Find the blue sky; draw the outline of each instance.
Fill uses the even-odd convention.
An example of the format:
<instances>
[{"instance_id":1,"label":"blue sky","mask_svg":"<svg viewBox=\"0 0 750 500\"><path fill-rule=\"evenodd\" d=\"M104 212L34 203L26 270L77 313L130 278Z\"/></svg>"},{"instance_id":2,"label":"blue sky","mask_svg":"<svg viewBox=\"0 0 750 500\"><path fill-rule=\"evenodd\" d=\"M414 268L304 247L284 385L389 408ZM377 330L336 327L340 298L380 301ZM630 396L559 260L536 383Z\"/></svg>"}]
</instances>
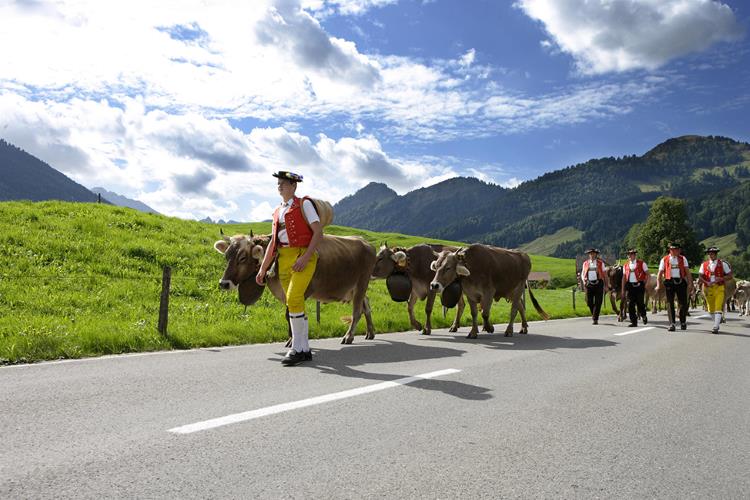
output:
<instances>
[{"instance_id":1,"label":"blue sky","mask_svg":"<svg viewBox=\"0 0 750 500\"><path fill-rule=\"evenodd\" d=\"M271 172L285 168L305 175L300 191L335 202L372 181L385 182L401 194L460 174L507 186L595 157L640 154L668 138L686 134L722 135L750 141L747 118L750 107L750 47L747 36L750 6L740 1L691 0L258 0L247 2L185 0L180 2L10 1L0 1L0 45L15 49L0 53L0 136L29 151L88 187L100 186L146 202L163 213L183 217L264 220L278 201Z\"/></svg>"}]
</instances>

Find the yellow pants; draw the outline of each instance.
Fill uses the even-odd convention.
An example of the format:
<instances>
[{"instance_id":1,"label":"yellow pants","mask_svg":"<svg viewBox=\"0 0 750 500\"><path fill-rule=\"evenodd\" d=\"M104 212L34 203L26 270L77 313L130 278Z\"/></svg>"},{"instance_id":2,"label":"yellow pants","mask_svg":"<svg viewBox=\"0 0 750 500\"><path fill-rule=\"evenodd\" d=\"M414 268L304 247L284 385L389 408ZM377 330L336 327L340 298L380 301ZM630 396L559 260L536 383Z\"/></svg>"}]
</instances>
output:
<instances>
[{"instance_id":1,"label":"yellow pants","mask_svg":"<svg viewBox=\"0 0 750 500\"><path fill-rule=\"evenodd\" d=\"M291 269L297 259L307 251L307 247L280 247L278 260L279 278L285 293L287 306L290 314L295 314L304 313L305 309L305 293L312 278L316 268L318 257L317 252L312 256L305 268L302 272L297 272Z\"/></svg>"},{"instance_id":2,"label":"yellow pants","mask_svg":"<svg viewBox=\"0 0 750 500\"><path fill-rule=\"evenodd\" d=\"M725 292L725 285L720 285L708 286L704 288L704 292L709 313L722 312Z\"/></svg>"}]
</instances>

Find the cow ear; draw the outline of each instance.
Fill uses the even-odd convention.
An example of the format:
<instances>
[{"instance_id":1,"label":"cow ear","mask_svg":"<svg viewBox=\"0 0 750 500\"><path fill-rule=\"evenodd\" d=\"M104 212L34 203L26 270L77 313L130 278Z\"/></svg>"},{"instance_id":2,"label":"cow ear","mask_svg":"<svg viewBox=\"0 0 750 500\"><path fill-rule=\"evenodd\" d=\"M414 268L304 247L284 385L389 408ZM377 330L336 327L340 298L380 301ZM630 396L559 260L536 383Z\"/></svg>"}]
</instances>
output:
<instances>
[{"instance_id":1,"label":"cow ear","mask_svg":"<svg viewBox=\"0 0 750 500\"><path fill-rule=\"evenodd\" d=\"M436 271L437 269L437 260L433 260L430 265L430 269L433 271Z\"/></svg>"},{"instance_id":2,"label":"cow ear","mask_svg":"<svg viewBox=\"0 0 750 500\"><path fill-rule=\"evenodd\" d=\"M219 253L224 254L227 250L229 246L229 242L225 240L220 240L215 242L214 247Z\"/></svg>"},{"instance_id":3,"label":"cow ear","mask_svg":"<svg viewBox=\"0 0 750 500\"><path fill-rule=\"evenodd\" d=\"M264 251L262 246L260 245L256 245L252 248L251 253L252 257L257 260L261 260L264 256Z\"/></svg>"},{"instance_id":4,"label":"cow ear","mask_svg":"<svg viewBox=\"0 0 750 500\"><path fill-rule=\"evenodd\" d=\"M464 266L459 264L456 268L456 271L459 276L468 276L470 275L470 271Z\"/></svg>"}]
</instances>

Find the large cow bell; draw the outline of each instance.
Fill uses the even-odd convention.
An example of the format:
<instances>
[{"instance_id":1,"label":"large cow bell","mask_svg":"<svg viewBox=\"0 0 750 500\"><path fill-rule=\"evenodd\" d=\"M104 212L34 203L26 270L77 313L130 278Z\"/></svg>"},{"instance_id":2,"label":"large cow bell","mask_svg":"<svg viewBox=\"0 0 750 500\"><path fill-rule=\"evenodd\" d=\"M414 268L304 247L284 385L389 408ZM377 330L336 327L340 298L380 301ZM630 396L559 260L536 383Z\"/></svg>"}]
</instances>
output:
<instances>
[{"instance_id":1,"label":"large cow bell","mask_svg":"<svg viewBox=\"0 0 750 500\"><path fill-rule=\"evenodd\" d=\"M450 284L446 287L445 287L441 293L441 302L444 307L451 308L455 307L459 301L461 297L462 293L462 288L460 280L455 280Z\"/></svg>"},{"instance_id":2,"label":"large cow bell","mask_svg":"<svg viewBox=\"0 0 750 500\"><path fill-rule=\"evenodd\" d=\"M386 280L386 286L393 301L398 302L403 302L408 300L412 289L412 284L408 275L403 273L392 273Z\"/></svg>"},{"instance_id":3,"label":"large cow bell","mask_svg":"<svg viewBox=\"0 0 750 500\"><path fill-rule=\"evenodd\" d=\"M246 306L254 305L259 299L266 287L257 284L254 279L249 279L242 282L238 287L240 303Z\"/></svg>"}]
</instances>

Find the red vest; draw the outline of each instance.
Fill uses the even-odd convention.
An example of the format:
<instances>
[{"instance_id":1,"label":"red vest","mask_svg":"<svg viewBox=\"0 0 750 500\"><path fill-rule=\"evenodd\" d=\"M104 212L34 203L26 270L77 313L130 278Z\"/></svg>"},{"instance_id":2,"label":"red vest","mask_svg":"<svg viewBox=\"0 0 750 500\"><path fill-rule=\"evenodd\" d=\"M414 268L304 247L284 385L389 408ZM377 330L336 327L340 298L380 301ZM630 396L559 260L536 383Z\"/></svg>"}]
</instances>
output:
<instances>
[{"instance_id":1,"label":"red vest","mask_svg":"<svg viewBox=\"0 0 750 500\"><path fill-rule=\"evenodd\" d=\"M302 198L294 197L292 204L284 215L284 222L289 242L289 247L308 247L314 233L305 219L303 214L302 203L307 197ZM270 252L275 252L278 243L279 219L279 215L280 207L277 207L273 214L272 237Z\"/></svg>"},{"instance_id":2,"label":"red vest","mask_svg":"<svg viewBox=\"0 0 750 500\"><path fill-rule=\"evenodd\" d=\"M597 279L602 280L604 279L604 265L603 260L597 259L596 264L597 262ZM588 275L590 260L586 260L583 264L582 272L582 276L584 281L588 281Z\"/></svg>"},{"instance_id":3,"label":"red vest","mask_svg":"<svg viewBox=\"0 0 750 500\"><path fill-rule=\"evenodd\" d=\"M637 281L642 282L648 280L648 275L643 269L643 260L636 260L635 276ZM625 279L629 281L630 269L630 261L628 260L623 266L623 270Z\"/></svg>"},{"instance_id":4,"label":"red vest","mask_svg":"<svg viewBox=\"0 0 750 500\"><path fill-rule=\"evenodd\" d=\"M721 260L717 259L714 274L715 278L723 278L725 274L723 268L723 264ZM711 283L711 273L709 265L710 265L710 260L703 262L704 274L704 278L706 282Z\"/></svg>"},{"instance_id":5,"label":"red vest","mask_svg":"<svg viewBox=\"0 0 750 500\"><path fill-rule=\"evenodd\" d=\"M664 278L665 280L672 279L670 258L671 260L671 254L668 254L663 258L665 274ZM684 259L682 255L678 255L678 265L680 273L680 278L685 279L687 276L687 270L684 264Z\"/></svg>"}]
</instances>

